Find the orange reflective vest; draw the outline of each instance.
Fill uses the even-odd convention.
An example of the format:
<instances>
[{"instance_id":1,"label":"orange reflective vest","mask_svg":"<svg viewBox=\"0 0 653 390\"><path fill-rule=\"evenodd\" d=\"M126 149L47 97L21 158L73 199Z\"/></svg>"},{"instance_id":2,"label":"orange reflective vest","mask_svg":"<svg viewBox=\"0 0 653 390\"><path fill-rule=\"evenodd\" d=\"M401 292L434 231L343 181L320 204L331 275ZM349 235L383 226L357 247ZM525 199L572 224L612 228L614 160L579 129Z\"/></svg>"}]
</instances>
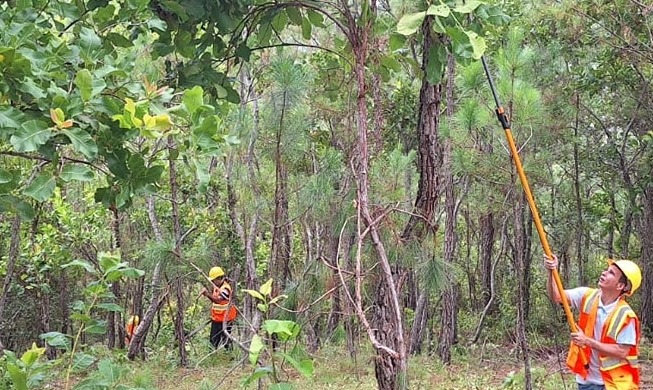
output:
<instances>
[{"instance_id":1,"label":"orange reflective vest","mask_svg":"<svg viewBox=\"0 0 653 390\"><path fill-rule=\"evenodd\" d=\"M599 353L600 364L599 368L606 390L635 390L639 388L640 379L639 375L637 346L641 336L639 319L622 296L604 323L600 341L609 344L617 344L617 336L632 320L635 324L636 340L636 345L631 347L626 359L616 358ZM600 297L599 289L589 289L581 299L580 307L579 326L587 336L593 335ZM589 347L580 347L572 342L567 359L567 365L571 371L586 379L588 371L583 365L579 355L581 353L585 354L587 363L590 359L591 351Z\"/></svg>"},{"instance_id":2,"label":"orange reflective vest","mask_svg":"<svg viewBox=\"0 0 653 390\"><path fill-rule=\"evenodd\" d=\"M140 322L138 316L131 316L128 321L126 326L125 345L129 345L134 334L136 329Z\"/></svg>"},{"instance_id":3,"label":"orange reflective vest","mask_svg":"<svg viewBox=\"0 0 653 390\"><path fill-rule=\"evenodd\" d=\"M233 321L237 316L237 312L235 306L230 306L228 314L226 313L231 297L232 288L228 282L224 281L220 287L214 286L212 296L217 302L212 303L211 314L211 321L218 322Z\"/></svg>"}]
</instances>

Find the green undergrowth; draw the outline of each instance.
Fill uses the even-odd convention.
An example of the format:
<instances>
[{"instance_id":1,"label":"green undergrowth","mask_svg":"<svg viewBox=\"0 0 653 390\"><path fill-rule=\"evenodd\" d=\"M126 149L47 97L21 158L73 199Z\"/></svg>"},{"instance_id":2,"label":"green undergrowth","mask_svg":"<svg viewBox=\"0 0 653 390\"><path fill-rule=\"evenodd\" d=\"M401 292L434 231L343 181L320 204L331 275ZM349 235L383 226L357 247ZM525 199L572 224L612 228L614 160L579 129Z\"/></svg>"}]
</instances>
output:
<instances>
[{"instance_id":1,"label":"green undergrowth","mask_svg":"<svg viewBox=\"0 0 653 390\"><path fill-rule=\"evenodd\" d=\"M124 352L110 352L99 347L94 351L99 361L86 372L77 374L70 388L94 389L113 388L129 389L192 390L204 390L224 388L244 388L243 383L253 370L244 352L211 351L208 345L191 345L189 349L190 365L186 368L179 368L177 364L177 352L174 348L161 347L156 350L149 351L150 357L145 361L130 362L125 359ZM456 346L453 352L453 364L443 365L436 357L425 354L409 358L409 389L441 389L445 390L498 389L518 390L524 388L523 364L514 347L486 344L466 347ZM303 377L289 366L281 367L280 377L295 389L377 389L374 371L374 357L370 348L365 348L352 355L344 345L329 345L312 355L315 371L310 378ZM574 388L573 378L568 375L561 376L561 362L556 355L534 352L531 361L531 377L533 388L542 390ZM64 375L57 379L52 378L51 388L65 388ZM85 384L106 383L106 387L79 386ZM643 352L650 357L650 347ZM254 382L248 388L257 389ZM261 388L269 389L269 382Z\"/></svg>"}]
</instances>

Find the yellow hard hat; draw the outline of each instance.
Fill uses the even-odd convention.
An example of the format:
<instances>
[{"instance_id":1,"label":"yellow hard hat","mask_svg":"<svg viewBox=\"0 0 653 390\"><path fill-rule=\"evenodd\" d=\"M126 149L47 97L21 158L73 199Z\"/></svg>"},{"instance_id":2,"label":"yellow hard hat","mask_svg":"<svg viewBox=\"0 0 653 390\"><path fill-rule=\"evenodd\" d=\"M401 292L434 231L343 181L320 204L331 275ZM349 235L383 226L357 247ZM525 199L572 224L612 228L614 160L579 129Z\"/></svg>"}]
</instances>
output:
<instances>
[{"instance_id":1,"label":"yellow hard hat","mask_svg":"<svg viewBox=\"0 0 653 390\"><path fill-rule=\"evenodd\" d=\"M630 288L626 293L627 296L631 296L641 285L642 279L642 274L640 269L638 265L632 261L628 260L616 260L608 259L608 263L611 265L615 265L619 268L630 284Z\"/></svg>"},{"instance_id":2,"label":"yellow hard hat","mask_svg":"<svg viewBox=\"0 0 653 390\"><path fill-rule=\"evenodd\" d=\"M224 270L220 267L212 267L209 272L209 279L211 279L212 280L225 275L225 274Z\"/></svg>"}]
</instances>

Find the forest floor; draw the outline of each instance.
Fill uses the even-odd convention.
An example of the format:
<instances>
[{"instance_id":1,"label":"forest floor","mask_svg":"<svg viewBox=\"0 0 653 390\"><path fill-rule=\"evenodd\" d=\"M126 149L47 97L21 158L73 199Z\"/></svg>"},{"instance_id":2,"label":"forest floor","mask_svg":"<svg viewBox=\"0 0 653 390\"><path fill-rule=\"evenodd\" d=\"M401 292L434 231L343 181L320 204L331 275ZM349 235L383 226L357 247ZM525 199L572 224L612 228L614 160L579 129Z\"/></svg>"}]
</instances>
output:
<instances>
[{"instance_id":1,"label":"forest floor","mask_svg":"<svg viewBox=\"0 0 653 390\"><path fill-rule=\"evenodd\" d=\"M487 390L496 389L519 390L524 389L523 363L512 346L486 346L481 347L457 348L454 352L452 365L444 365L435 357L424 355L411 357L409 363L409 389L440 390ZM121 364L130 372L121 381L127 389L137 387L149 389L172 390L205 390L225 388L235 389L244 388L243 383L253 370L245 355L239 352L229 353L222 351L202 355L202 351L191 351L191 367L178 368L174 350L161 349L152 353L147 361L128 362L123 359ZM309 378L303 377L290 367L284 366L278 374L281 379L292 384L294 389L309 389L313 390L342 389L370 390L377 389L372 353L361 351L354 357L342 347L329 346L322 349L312 357L315 368L314 374ZM564 365L566 350L557 354L545 348L531 352L531 382L534 390L576 390L573 376L569 375ZM641 390L653 390L653 346L646 340L641 352ZM45 389L67 389L62 380L47 385ZM253 382L248 388L257 388ZM83 378L77 377L75 383Z\"/></svg>"}]
</instances>

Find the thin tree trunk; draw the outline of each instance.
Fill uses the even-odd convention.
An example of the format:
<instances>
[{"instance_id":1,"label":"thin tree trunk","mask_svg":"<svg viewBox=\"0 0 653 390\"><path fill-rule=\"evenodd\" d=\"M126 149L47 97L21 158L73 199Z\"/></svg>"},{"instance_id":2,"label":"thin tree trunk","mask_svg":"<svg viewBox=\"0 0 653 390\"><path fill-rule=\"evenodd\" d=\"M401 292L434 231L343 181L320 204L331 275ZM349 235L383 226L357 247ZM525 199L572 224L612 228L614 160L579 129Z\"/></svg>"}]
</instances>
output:
<instances>
[{"instance_id":1,"label":"thin tree trunk","mask_svg":"<svg viewBox=\"0 0 653 390\"><path fill-rule=\"evenodd\" d=\"M583 256L584 234L583 211L581 194L580 171L580 162L578 142L573 142L574 179L574 192L576 204L576 242L577 253L576 262L578 270L578 285L583 286L587 284L585 268L586 268L586 263ZM574 139L578 141L579 137L578 131L580 125L579 121L580 105L580 94L576 93L575 96L575 114L574 135Z\"/></svg>"},{"instance_id":2,"label":"thin tree trunk","mask_svg":"<svg viewBox=\"0 0 653 390\"><path fill-rule=\"evenodd\" d=\"M9 291L13 278L14 269L19 255L20 245L20 238L21 219L17 214L13 220L11 226L11 238L5 275L2 288L2 293L0 296L0 318L4 318L4 312ZM0 340L0 352L5 349Z\"/></svg>"},{"instance_id":3,"label":"thin tree trunk","mask_svg":"<svg viewBox=\"0 0 653 390\"><path fill-rule=\"evenodd\" d=\"M454 186L453 173L451 168L452 162L452 142L449 138L444 141L442 174L445 196L445 213L446 217L445 226L444 251L444 260L446 264L453 264L457 247L457 201ZM438 347L438 354L442 362L446 364L451 363L451 350L456 340L457 328L457 315L458 309L457 304L459 291L457 281L452 277L444 289L441 310L441 324ZM452 54L449 53L446 76L446 114L448 119L452 120L455 102L453 94L455 70L455 61Z\"/></svg>"},{"instance_id":4,"label":"thin tree trunk","mask_svg":"<svg viewBox=\"0 0 653 390\"><path fill-rule=\"evenodd\" d=\"M284 121L287 103L286 102L287 97L284 91L283 96L282 109L279 121L279 126L276 133L275 158L276 170L275 193L274 197L275 203L275 208L273 225L272 248L272 255L270 271L270 275L275 278L275 295L279 294L285 289L286 283L290 276L289 266L291 246L291 226L288 213L288 170L282 155L282 133L285 125Z\"/></svg>"},{"instance_id":5,"label":"thin tree trunk","mask_svg":"<svg viewBox=\"0 0 653 390\"><path fill-rule=\"evenodd\" d=\"M128 353L128 357L131 361L138 355L143 354L146 337L157 313L163 302L165 288L164 290L161 286L162 280L162 264L159 260L156 264L152 273L151 286L151 301L142 317L139 325L136 329L131 341ZM157 241L162 242L163 238L158 220L156 214L155 202L153 196L147 197L147 205L148 215L154 236Z\"/></svg>"},{"instance_id":6,"label":"thin tree trunk","mask_svg":"<svg viewBox=\"0 0 653 390\"><path fill-rule=\"evenodd\" d=\"M385 322L375 324L376 331L371 334L373 343L378 351L375 361L375 369L378 388L384 390L407 389L407 365L406 348L403 337L402 314L394 279L387 255L377 227L377 221L370 215L368 190L369 186L368 171L369 160L368 153L368 124L366 72L369 33L372 26L359 27L352 15L349 15L349 37L355 57L355 74L358 92L357 107L358 148L359 154L355 171L358 185L357 196L359 219L371 236L373 247L378 258L382 274L377 290L376 302L383 303L383 306L376 305L374 317ZM365 320L364 313L360 309L359 314L361 320ZM363 237L359 236L359 255ZM360 304L360 291L357 295Z\"/></svg>"},{"instance_id":7,"label":"thin tree trunk","mask_svg":"<svg viewBox=\"0 0 653 390\"><path fill-rule=\"evenodd\" d=\"M649 183L644 190L642 202L643 211L640 226L641 259L640 264L643 274L643 278L641 290L638 294L642 298L641 315L642 327L650 335L653 330L653 234L653 184Z\"/></svg>"},{"instance_id":8,"label":"thin tree trunk","mask_svg":"<svg viewBox=\"0 0 653 390\"><path fill-rule=\"evenodd\" d=\"M183 368L188 365L188 358L186 348L186 338L184 328L185 298L183 292L183 284L181 272L177 269L173 284L177 303L176 306L176 314L174 320L175 336L178 346L180 364ZM176 165L176 161L172 158L173 152L176 148L176 144L172 136L168 136L168 149L170 157L168 161L169 165L171 201L173 229L173 235L175 239L175 253L181 256L181 244L182 236L180 223L178 197L178 186Z\"/></svg>"}]
</instances>

